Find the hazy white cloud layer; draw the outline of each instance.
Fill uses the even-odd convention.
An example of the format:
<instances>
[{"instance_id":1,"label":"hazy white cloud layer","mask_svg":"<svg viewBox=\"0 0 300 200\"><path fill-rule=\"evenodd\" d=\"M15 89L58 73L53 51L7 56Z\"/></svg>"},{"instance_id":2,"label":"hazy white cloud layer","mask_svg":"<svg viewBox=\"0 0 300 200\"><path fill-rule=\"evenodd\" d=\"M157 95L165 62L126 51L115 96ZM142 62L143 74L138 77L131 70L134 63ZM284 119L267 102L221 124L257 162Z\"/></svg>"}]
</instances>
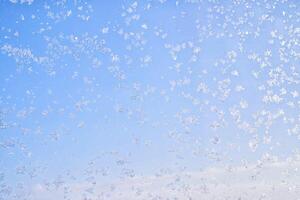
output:
<instances>
[{"instance_id":1,"label":"hazy white cloud layer","mask_svg":"<svg viewBox=\"0 0 300 200\"><path fill-rule=\"evenodd\" d=\"M39 200L63 199L65 195L69 199L75 200L86 199L108 199L112 200L159 199L169 200L174 199L209 199L222 200L226 199L247 200L252 200L256 199L261 200L265 199L272 200L280 200L284 199L295 200L299 200L300 190L300 177L299 173L300 165L300 161L294 161L278 162L268 163L258 163L254 165L241 166L228 168L208 168L201 171L190 172L186 171L178 172L174 174L164 175L157 174L154 176L145 176L141 177L127 178L121 181L113 181L109 184L101 184L97 185L97 179L94 184L80 183L63 183L57 188L47 191L44 184L36 184L32 189L32 199Z\"/></svg>"}]
</instances>

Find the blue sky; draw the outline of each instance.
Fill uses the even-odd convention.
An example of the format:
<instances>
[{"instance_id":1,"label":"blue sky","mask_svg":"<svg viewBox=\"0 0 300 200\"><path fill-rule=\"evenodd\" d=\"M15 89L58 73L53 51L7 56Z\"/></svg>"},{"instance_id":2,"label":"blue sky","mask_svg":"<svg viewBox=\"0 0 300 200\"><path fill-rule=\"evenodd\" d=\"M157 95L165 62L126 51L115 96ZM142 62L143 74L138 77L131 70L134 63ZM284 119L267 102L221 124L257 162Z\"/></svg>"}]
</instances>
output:
<instances>
[{"instance_id":1,"label":"blue sky","mask_svg":"<svg viewBox=\"0 0 300 200\"><path fill-rule=\"evenodd\" d=\"M0 1L0 51L1 123L5 126L0 133L0 171L4 177L2 181L7 189L0 193L0 199L18 199L20 195L28 199L39 199L48 183L53 196L42 197L46 199L62 198L58 191L64 187L72 188L76 184L83 188L90 183L90 179L106 187L111 181L132 183L130 178L137 177L152 181L151 176L158 174L180 176L182 171L194 173L197 178L202 169L204 176L212 169L217 168L216 179L229 176L222 168L237 167L236 177L240 176L242 166L249 162L250 169L256 163L265 162L275 172L291 169L291 165L282 164L288 159L297 157L300 136L299 117L299 43L299 3L295 1L102 1L13 1ZM100 193L95 185L93 194L80 193L94 199ZM58 180L62 180L62 186L54 187ZM250 171L246 176L250 178L255 171ZM260 178L270 180L269 174ZM120 185L122 192L126 195L126 190ZM234 191L231 198L236 197ZM190 184L195 185L194 179Z\"/></svg>"}]
</instances>

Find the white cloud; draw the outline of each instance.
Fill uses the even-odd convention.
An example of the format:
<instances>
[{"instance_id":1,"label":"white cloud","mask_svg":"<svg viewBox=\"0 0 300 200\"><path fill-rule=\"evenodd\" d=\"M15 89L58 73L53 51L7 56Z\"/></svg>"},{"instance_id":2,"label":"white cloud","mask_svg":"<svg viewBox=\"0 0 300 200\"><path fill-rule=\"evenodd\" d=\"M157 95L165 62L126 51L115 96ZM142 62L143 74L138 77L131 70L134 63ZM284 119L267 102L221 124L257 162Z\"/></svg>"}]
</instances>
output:
<instances>
[{"instance_id":1,"label":"white cloud","mask_svg":"<svg viewBox=\"0 0 300 200\"><path fill-rule=\"evenodd\" d=\"M133 200L138 199L190 199L209 199L222 200L226 199L231 200L246 200L261 199L280 200L285 199L292 200L296 200L300 199L300 178L298 170L300 166L300 162L276 162L267 164L260 163L246 166L245 168L241 166L232 168L209 168L200 172L186 172L176 173L172 175L152 176L137 177L116 182L113 184L100 185L96 184L93 188L89 183L66 184L58 190L48 191L40 185L35 186L33 190L33 199L39 200L62 199L66 190L65 196L72 200L87 199Z\"/></svg>"}]
</instances>

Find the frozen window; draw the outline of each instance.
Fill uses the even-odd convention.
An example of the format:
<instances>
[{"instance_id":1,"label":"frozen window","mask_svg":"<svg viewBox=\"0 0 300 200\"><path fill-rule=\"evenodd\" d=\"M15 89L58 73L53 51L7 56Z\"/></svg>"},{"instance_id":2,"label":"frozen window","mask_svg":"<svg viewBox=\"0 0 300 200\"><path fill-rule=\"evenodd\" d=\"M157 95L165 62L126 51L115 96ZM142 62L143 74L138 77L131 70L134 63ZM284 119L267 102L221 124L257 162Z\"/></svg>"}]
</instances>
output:
<instances>
[{"instance_id":1,"label":"frozen window","mask_svg":"<svg viewBox=\"0 0 300 200\"><path fill-rule=\"evenodd\" d=\"M300 2L291 0L154 0L135 1L128 0L1 0L0 6L0 200L228 200L299 200L300 194Z\"/></svg>"}]
</instances>

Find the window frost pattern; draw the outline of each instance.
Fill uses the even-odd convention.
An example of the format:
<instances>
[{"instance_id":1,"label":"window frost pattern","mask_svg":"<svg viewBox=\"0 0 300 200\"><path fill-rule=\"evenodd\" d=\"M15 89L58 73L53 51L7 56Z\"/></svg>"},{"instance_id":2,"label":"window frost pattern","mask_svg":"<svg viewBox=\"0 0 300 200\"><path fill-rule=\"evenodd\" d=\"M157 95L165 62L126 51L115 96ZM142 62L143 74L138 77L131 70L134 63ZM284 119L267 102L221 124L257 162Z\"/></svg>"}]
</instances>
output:
<instances>
[{"instance_id":1,"label":"window frost pattern","mask_svg":"<svg viewBox=\"0 0 300 200\"><path fill-rule=\"evenodd\" d=\"M300 136L299 62L300 56L300 21L299 2L283 0L231 0L227 1L209 0L196 0L174 1L168 0L130 1L65 1L2 0L0 4L0 59L1 63L0 132L0 200L51 200L55 199L78 200L190 200L194 199L237 200L280 200L284 199L297 200L300 195L300 178L299 174L300 160L299 142Z\"/></svg>"}]
</instances>

